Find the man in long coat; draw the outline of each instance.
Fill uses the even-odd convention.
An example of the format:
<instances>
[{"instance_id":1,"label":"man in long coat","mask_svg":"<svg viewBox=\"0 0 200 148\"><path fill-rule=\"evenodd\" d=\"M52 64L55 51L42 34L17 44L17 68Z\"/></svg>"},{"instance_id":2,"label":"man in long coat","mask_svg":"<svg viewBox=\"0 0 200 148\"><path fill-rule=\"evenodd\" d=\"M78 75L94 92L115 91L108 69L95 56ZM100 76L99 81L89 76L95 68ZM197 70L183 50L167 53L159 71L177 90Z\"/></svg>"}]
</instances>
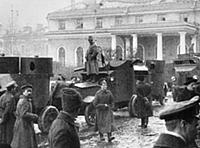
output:
<instances>
[{"instance_id":1,"label":"man in long coat","mask_svg":"<svg viewBox=\"0 0 200 148\"><path fill-rule=\"evenodd\" d=\"M146 128L148 124L148 117L153 116L153 112L152 109L150 93L151 93L151 86L147 83L144 82L144 78L145 77L141 76L139 77L138 78L138 82L136 88L137 96L135 100L134 99L134 104L135 112L137 116L137 117L141 119L141 126L142 128Z\"/></svg>"},{"instance_id":2,"label":"man in long coat","mask_svg":"<svg viewBox=\"0 0 200 148\"><path fill-rule=\"evenodd\" d=\"M96 130L100 131L99 132L101 142L105 140L103 136L104 133L107 133L109 143L110 142L115 138L111 136L114 129L114 119L112 109L114 106L114 99L113 95L110 90L107 90L107 83L104 79L101 83L101 88L100 90L96 92L94 101L93 102L94 105L96 109Z\"/></svg>"},{"instance_id":3,"label":"man in long coat","mask_svg":"<svg viewBox=\"0 0 200 148\"><path fill-rule=\"evenodd\" d=\"M1 117L0 124L0 147L7 147L9 148L13 137L13 129L15 121L15 114L14 116L16 102L14 97L15 87L16 84L15 81L11 81L6 85L7 89L7 90L0 98L0 119Z\"/></svg>"},{"instance_id":4,"label":"man in long coat","mask_svg":"<svg viewBox=\"0 0 200 148\"><path fill-rule=\"evenodd\" d=\"M38 117L36 114L32 113L32 105L31 100L32 90L32 86L29 84L22 86L21 88L23 92L23 94L21 95L19 100L17 104L16 115L16 119L14 127L14 132L13 139L11 145L12 148L37 148L37 145L35 133L33 125L33 121L37 121Z\"/></svg>"},{"instance_id":5,"label":"man in long coat","mask_svg":"<svg viewBox=\"0 0 200 148\"><path fill-rule=\"evenodd\" d=\"M48 139L50 148L80 148L80 144L79 137L77 131L78 128L76 124L75 123L75 119L77 116L82 103L82 98L79 92L78 93L75 89L69 88L65 88L63 89L62 106L62 110L57 117L53 122L49 131Z\"/></svg>"},{"instance_id":6,"label":"man in long coat","mask_svg":"<svg viewBox=\"0 0 200 148\"><path fill-rule=\"evenodd\" d=\"M86 61L86 68L87 74L89 78L89 81L94 82L96 81L96 74L97 76L99 72L98 63L97 57L98 53L98 49L94 41L92 36L89 36L88 40L90 45L86 53L86 57L85 55Z\"/></svg>"}]
</instances>

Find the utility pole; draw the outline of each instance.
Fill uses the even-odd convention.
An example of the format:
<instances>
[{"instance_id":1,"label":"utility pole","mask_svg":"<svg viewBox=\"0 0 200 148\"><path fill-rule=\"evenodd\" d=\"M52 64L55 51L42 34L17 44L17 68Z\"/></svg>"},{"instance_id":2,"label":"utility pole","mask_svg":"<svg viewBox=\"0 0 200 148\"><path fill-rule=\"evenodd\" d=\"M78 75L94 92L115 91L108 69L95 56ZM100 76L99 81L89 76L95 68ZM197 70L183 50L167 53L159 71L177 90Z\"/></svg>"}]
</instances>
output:
<instances>
[{"instance_id":1,"label":"utility pole","mask_svg":"<svg viewBox=\"0 0 200 148\"><path fill-rule=\"evenodd\" d=\"M13 49L14 35L14 26L13 17L13 13L14 9L13 11L13 5L11 5L11 25L10 23L11 27L10 25L11 29L10 27L11 31L11 55L13 55Z\"/></svg>"}]
</instances>

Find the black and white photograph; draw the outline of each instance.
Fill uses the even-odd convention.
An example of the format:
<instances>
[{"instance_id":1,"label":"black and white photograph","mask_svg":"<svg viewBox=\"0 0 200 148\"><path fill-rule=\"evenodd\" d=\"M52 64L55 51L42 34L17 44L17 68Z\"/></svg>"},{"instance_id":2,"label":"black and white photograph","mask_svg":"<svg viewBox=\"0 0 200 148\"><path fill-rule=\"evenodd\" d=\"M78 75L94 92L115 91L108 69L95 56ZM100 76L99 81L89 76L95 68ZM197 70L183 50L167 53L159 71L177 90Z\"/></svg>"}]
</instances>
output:
<instances>
[{"instance_id":1,"label":"black and white photograph","mask_svg":"<svg viewBox=\"0 0 200 148\"><path fill-rule=\"evenodd\" d=\"M0 148L200 148L200 0L0 0Z\"/></svg>"}]
</instances>

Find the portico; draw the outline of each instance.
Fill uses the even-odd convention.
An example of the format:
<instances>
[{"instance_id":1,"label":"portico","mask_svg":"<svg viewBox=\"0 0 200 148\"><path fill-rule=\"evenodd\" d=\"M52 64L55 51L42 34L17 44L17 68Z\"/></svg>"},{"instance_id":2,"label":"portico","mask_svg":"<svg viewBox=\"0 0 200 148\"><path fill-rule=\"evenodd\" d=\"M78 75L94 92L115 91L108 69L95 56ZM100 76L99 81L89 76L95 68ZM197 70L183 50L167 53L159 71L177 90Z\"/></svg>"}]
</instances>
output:
<instances>
[{"instance_id":1,"label":"portico","mask_svg":"<svg viewBox=\"0 0 200 148\"><path fill-rule=\"evenodd\" d=\"M164 57L164 52L168 52L168 47L171 47L173 51L169 54L172 54L176 57L179 54L184 54L189 53L189 49L192 44L193 52L197 52L197 40L197 35L195 35L196 27L188 23L172 23L171 22L170 27L168 23L164 23L160 24L156 23L156 24L144 24L132 26L132 25L121 26L120 28L115 28L116 30L111 31L112 37L112 50L114 50L118 44L115 39L120 36L122 38L124 34L125 40L124 38L125 45L126 57L124 57L124 59L128 57L136 57L137 58L138 49L140 44L144 45L145 49L144 53L142 53L145 57L150 51L150 47L154 55L153 54L153 59L160 60L166 60ZM148 39L153 41L152 43L148 43L143 40L149 40L146 38L151 38L153 39ZM128 52L127 48L131 48L132 52ZM128 54L133 54L130 56L128 56ZM174 46L170 45L173 44ZM126 37L129 36L129 38Z\"/></svg>"}]
</instances>

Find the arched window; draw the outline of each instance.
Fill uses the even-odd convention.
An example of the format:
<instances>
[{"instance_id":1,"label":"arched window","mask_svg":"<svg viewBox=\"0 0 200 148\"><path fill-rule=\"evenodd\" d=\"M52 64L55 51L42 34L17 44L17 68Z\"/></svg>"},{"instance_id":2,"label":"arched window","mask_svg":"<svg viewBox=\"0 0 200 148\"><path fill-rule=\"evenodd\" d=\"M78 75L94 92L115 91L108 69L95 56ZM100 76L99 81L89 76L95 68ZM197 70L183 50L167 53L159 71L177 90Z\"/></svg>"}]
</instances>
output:
<instances>
[{"instance_id":1,"label":"arched window","mask_svg":"<svg viewBox=\"0 0 200 148\"><path fill-rule=\"evenodd\" d=\"M142 45L138 45L137 52L135 55L135 57L140 59L143 60L144 60L144 47Z\"/></svg>"},{"instance_id":2,"label":"arched window","mask_svg":"<svg viewBox=\"0 0 200 148\"><path fill-rule=\"evenodd\" d=\"M82 47L78 47L76 51L76 55L77 59L76 58L77 65L78 67L83 66L83 48Z\"/></svg>"},{"instance_id":3,"label":"arched window","mask_svg":"<svg viewBox=\"0 0 200 148\"><path fill-rule=\"evenodd\" d=\"M119 46L117 46L116 49L116 60L122 60L122 48Z\"/></svg>"},{"instance_id":4,"label":"arched window","mask_svg":"<svg viewBox=\"0 0 200 148\"><path fill-rule=\"evenodd\" d=\"M63 67L64 65L65 67L65 49L62 47L60 47L59 50L59 61Z\"/></svg>"},{"instance_id":5,"label":"arched window","mask_svg":"<svg viewBox=\"0 0 200 148\"><path fill-rule=\"evenodd\" d=\"M4 48L3 47L3 41L0 40L0 49Z\"/></svg>"}]
</instances>

